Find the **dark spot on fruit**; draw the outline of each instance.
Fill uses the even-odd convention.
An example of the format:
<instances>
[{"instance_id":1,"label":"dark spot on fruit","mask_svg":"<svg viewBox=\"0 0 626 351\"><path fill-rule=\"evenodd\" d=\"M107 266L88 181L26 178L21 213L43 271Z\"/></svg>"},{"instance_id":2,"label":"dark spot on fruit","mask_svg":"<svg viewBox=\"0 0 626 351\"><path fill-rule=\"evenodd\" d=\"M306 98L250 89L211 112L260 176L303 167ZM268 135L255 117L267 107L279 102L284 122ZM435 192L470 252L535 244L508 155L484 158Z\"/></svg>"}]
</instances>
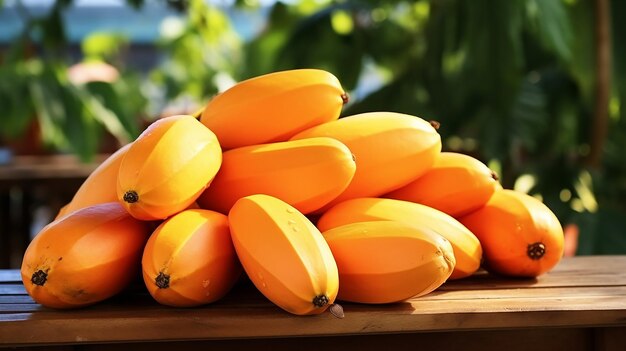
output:
<instances>
[{"instance_id":1,"label":"dark spot on fruit","mask_svg":"<svg viewBox=\"0 0 626 351\"><path fill-rule=\"evenodd\" d=\"M39 271L34 272L31 278L31 282L36 285L41 286L43 286L47 280L47 272L46 272L42 270L37 270Z\"/></svg>"},{"instance_id":2,"label":"dark spot on fruit","mask_svg":"<svg viewBox=\"0 0 626 351\"><path fill-rule=\"evenodd\" d=\"M160 289L164 289L169 287L170 280L170 276L169 275L162 272L161 271L157 277L156 276L155 282L158 288L159 287Z\"/></svg>"},{"instance_id":3,"label":"dark spot on fruit","mask_svg":"<svg viewBox=\"0 0 626 351\"><path fill-rule=\"evenodd\" d=\"M349 95L347 93L343 93L341 96L342 100L344 105L348 103L349 101Z\"/></svg>"},{"instance_id":4,"label":"dark spot on fruit","mask_svg":"<svg viewBox=\"0 0 626 351\"><path fill-rule=\"evenodd\" d=\"M440 127L440 123L438 121L432 120L428 122L430 123L430 125L436 130L438 130Z\"/></svg>"},{"instance_id":5,"label":"dark spot on fruit","mask_svg":"<svg viewBox=\"0 0 626 351\"><path fill-rule=\"evenodd\" d=\"M128 203L136 203L139 199L137 192L133 190L130 190L126 192L123 197L123 200Z\"/></svg>"},{"instance_id":6,"label":"dark spot on fruit","mask_svg":"<svg viewBox=\"0 0 626 351\"><path fill-rule=\"evenodd\" d=\"M325 295L318 295L313 298L312 302L317 308L322 307L328 304L329 302L329 300L327 296Z\"/></svg>"},{"instance_id":7,"label":"dark spot on fruit","mask_svg":"<svg viewBox=\"0 0 626 351\"><path fill-rule=\"evenodd\" d=\"M496 173L493 171L491 171L491 175L492 179L496 180L494 181L499 181L499 177L498 177L497 173Z\"/></svg>"},{"instance_id":8,"label":"dark spot on fruit","mask_svg":"<svg viewBox=\"0 0 626 351\"><path fill-rule=\"evenodd\" d=\"M542 258L545 254L546 250L546 248L544 244L540 242L538 242L528 245L527 252L528 257L534 260L538 260Z\"/></svg>"}]
</instances>

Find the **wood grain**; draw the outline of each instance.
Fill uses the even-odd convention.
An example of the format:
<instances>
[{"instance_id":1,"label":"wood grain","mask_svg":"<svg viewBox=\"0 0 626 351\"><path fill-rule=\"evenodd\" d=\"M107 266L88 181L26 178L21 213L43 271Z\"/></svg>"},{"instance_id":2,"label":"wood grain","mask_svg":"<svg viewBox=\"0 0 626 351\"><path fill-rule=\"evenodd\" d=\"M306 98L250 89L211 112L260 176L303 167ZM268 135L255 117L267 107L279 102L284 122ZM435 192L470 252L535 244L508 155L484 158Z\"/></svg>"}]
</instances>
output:
<instances>
[{"instance_id":1,"label":"wood grain","mask_svg":"<svg viewBox=\"0 0 626 351\"><path fill-rule=\"evenodd\" d=\"M341 344L344 337L357 335L361 343L364 337L383 334L419 335L433 345L450 346L449 337L439 340L432 335L462 335L468 344L480 344L490 332L505 337L509 331L517 336L524 334L528 338L542 338L547 345L565 345L567 350L590 349L610 349L626 336L626 256L605 256L601 257L580 257L564 259L554 270L536 279L514 279L481 273L466 279L449 282L433 293L399 303L386 305L342 304L346 317L338 320L329 313L305 317L290 315L269 302L249 284L240 284L225 298L213 304L196 308L172 308L159 305L140 287L136 287L114 298L90 307L74 310L55 310L40 306L27 296L16 271L0 271L0 346L58 345L63 344L88 345L96 351L98 343L144 343L184 341L188 345L204 345L207 340L240 340L234 345L244 345L246 340L286 339L295 337ZM371 345L385 346L384 338L377 338L360 348L371 349ZM264 343L268 349L284 350L277 341ZM506 347L507 351L521 349L518 342ZM548 337L547 331L558 331L560 336ZM232 343L221 341L215 345L234 347ZM582 340L577 336L584 329Z\"/></svg>"}]
</instances>

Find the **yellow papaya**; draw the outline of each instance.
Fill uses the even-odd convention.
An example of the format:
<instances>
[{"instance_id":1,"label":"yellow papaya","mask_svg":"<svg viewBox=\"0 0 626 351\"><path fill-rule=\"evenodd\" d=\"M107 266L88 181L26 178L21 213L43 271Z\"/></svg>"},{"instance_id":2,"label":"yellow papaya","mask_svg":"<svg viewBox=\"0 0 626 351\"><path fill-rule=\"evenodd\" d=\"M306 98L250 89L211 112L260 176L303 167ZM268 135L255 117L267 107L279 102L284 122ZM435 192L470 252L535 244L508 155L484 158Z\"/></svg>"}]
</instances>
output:
<instances>
[{"instance_id":1,"label":"yellow papaya","mask_svg":"<svg viewBox=\"0 0 626 351\"><path fill-rule=\"evenodd\" d=\"M99 165L85 180L74 195L71 201L65 206L61 210L57 216L57 218L82 208L97 204L117 201L117 178L121 162L131 144L126 144L115 152Z\"/></svg>"},{"instance_id":2,"label":"yellow papaya","mask_svg":"<svg viewBox=\"0 0 626 351\"><path fill-rule=\"evenodd\" d=\"M37 303L54 308L74 308L90 305L113 296L123 290L136 276L140 269L142 252L150 232L148 223L137 220L130 216L118 202L89 206L71 213L51 223L42 229L30 243L24 255L21 270L22 281L27 292Z\"/></svg>"},{"instance_id":3,"label":"yellow papaya","mask_svg":"<svg viewBox=\"0 0 626 351\"><path fill-rule=\"evenodd\" d=\"M444 237L451 243L456 261L456 265L449 279L457 279L469 276L476 272L480 267L482 255L481 244L476 236L456 219L438 210L420 204L399 200L383 198L358 198L345 201L334 206L323 214L317 222L317 227L323 232L336 227L351 223L357 222L387 220L404 222L408 224L425 226Z\"/></svg>"},{"instance_id":4,"label":"yellow papaya","mask_svg":"<svg viewBox=\"0 0 626 351\"><path fill-rule=\"evenodd\" d=\"M117 197L133 217L144 220L164 219L189 207L200 195L210 183L219 169L222 158L221 148L215 135L197 120L191 116L180 115L160 119L151 124L131 145L121 163L118 174Z\"/></svg>"},{"instance_id":5,"label":"yellow papaya","mask_svg":"<svg viewBox=\"0 0 626 351\"><path fill-rule=\"evenodd\" d=\"M442 152L437 158L433 166L427 171L414 181L403 187L387 194L384 197L419 203L442 211L456 218L474 211L485 205L497 188L499 183L495 174L482 162L471 156L452 152Z\"/></svg>"},{"instance_id":6,"label":"yellow papaya","mask_svg":"<svg viewBox=\"0 0 626 351\"><path fill-rule=\"evenodd\" d=\"M232 287L240 276L241 268L231 240L228 221L225 215L213 211L197 209L183 211L169 218L160 225L150 237L143 252L142 265L143 278L149 292L155 300L164 305L183 307L198 306L216 301L224 296Z\"/></svg>"},{"instance_id":7,"label":"yellow papaya","mask_svg":"<svg viewBox=\"0 0 626 351\"><path fill-rule=\"evenodd\" d=\"M322 233L330 248L337 264L340 284L337 300L371 304L392 303L427 294L441 286L451 274L455 265L455 260L452 247L447 240L424 225L414 225L393 221L375 221L371 222L357 222L333 228Z\"/></svg>"},{"instance_id":8,"label":"yellow papaya","mask_svg":"<svg viewBox=\"0 0 626 351\"><path fill-rule=\"evenodd\" d=\"M349 199L363 197L376 197L401 187L414 180L430 168L441 150L441 139L435 128L428 122L418 117L403 114L388 112L372 112L347 117L316 126L295 135L292 140L323 136L337 139L346 145L355 156L356 170L354 177L344 192L322 210L328 209L331 205Z\"/></svg>"},{"instance_id":9,"label":"yellow papaya","mask_svg":"<svg viewBox=\"0 0 626 351\"><path fill-rule=\"evenodd\" d=\"M257 145L232 149L223 153L222 165L214 180L198 199L198 203L204 208L226 213L239 198L259 193L274 196L290 204L303 213L309 213L322 207L339 195L348 185L354 174L356 166L349 149L340 142L331 138L322 137L308 139Z\"/></svg>"},{"instance_id":10,"label":"yellow papaya","mask_svg":"<svg viewBox=\"0 0 626 351\"><path fill-rule=\"evenodd\" d=\"M527 194L511 190L502 189L495 192L487 204L478 210L460 218L461 222L476 234L484 250L485 267L488 271L510 276L529 277L535 277L552 269L562 258L564 250L564 237L562 227L558 219L548 207L537 199Z\"/></svg>"},{"instance_id":11,"label":"yellow papaya","mask_svg":"<svg viewBox=\"0 0 626 351\"><path fill-rule=\"evenodd\" d=\"M241 263L248 276L260 292L276 305L293 314L301 315L318 314L326 310L336 299L338 288L338 275L336 263L328 246L321 233L304 215L282 200L263 194L256 194L239 199L234 205L228 215L230 224L232 240Z\"/></svg>"},{"instance_id":12,"label":"yellow papaya","mask_svg":"<svg viewBox=\"0 0 626 351\"><path fill-rule=\"evenodd\" d=\"M199 120L215 133L224 149L230 149L239 147L287 140L296 133L321 123L338 119L343 105L347 100L347 96L336 77L329 72L315 69L301 69L282 71L260 76L243 81L218 95L207 103Z\"/></svg>"}]
</instances>

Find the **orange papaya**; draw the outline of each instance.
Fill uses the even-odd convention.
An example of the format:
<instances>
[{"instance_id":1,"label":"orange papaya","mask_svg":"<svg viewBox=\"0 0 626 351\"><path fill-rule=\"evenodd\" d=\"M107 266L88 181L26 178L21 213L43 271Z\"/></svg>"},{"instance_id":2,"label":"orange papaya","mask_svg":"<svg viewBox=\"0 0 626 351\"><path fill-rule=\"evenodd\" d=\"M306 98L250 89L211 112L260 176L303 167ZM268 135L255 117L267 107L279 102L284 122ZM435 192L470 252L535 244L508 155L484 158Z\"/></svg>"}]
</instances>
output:
<instances>
[{"instance_id":1,"label":"orange papaya","mask_svg":"<svg viewBox=\"0 0 626 351\"><path fill-rule=\"evenodd\" d=\"M22 281L29 295L38 303L47 307L58 308L74 308L90 305L114 296L125 288L139 273L142 252L150 232L148 223L136 220L117 202L89 206L71 213L51 223L42 229L30 243L24 255L21 270Z\"/></svg>"},{"instance_id":2,"label":"orange papaya","mask_svg":"<svg viewBox=\"0 0 626 351\"><path fill-rule=\"evenodd\" d=\"M228 221L225 215L213 211L197 209L183 211L165 220L150 237L143 252L142 265L143 278L149 292L155 300L164 305L183 307L199 306L219 300L231 289L240 276L241 268L231 240Z\"/></svg>"},{"instance_id":3,"label":"orange papaya","mask_svg":"<svg viewBox=\"0 0 626 351\"><path fill-rule=\"evenodd\" d=\"M345 200L360 197L376 197L406 185L428 170L434 162L441 149L441 139L435 128L428 122L418 117L398 113L386 112L372 112L347 117L334 121L328 122L306 130L295 135L292 140L303 139L322 136L334 138L345 144L355 156L356 172L350 184L341 194L322 210L323 211L333 205Z\"/></svg>"},{"instance_id":4,"label":"orange papaya","mask_svg":"<svg viewBox=\"0 0 626 351\"><path fill-rule=\"evenodd\" d=\"M337 299L344 301L375 304L396 302L428 294L443 284L451 274L455 265L455 260L452 247L447 240L424 225L414 225L393 221L373 221L371 222L358 222L336 227L322 233L332 252L338 268L340 285Z\"/></svg>"},{"instance_id":5,"label":"orange papaya","mask_svg":"<svg viewBox=\"0 0 626 351\"><path fill-rule=\"evenodd\" d=\"M260 76L240 82L209 101L203 110L200 121L215 133L224 149L230 149L245 146L275 142L285 141L295 134L310 127L339 118L343 104L347 101L347 96L336 77L328 72L316 69L299 69L277 72Z\"/></svg>"},{"instance_id":6,"label":"orange papaya","mask_svg":"<svg viewBox=\"0 0 626 351\"><path fill-rule=\"evenodd\" d=\"M198 199L198 203L204 208L226 213L239 198L259 193L274 196L290 204L303 213L309 213L322 207L339 195L348 185L354 175L356 166L349 149L339 141L331 138L322 137L308 139L257 145L232 149L223 153L222 165L214 180Z\"/></svg>"},{"instance_id":7,"label":"orange papaya","mask_svg":"<svg viewBox=\"0 0 626 351\"><path fill-rule=\"evenodd\" d=\"M122 160L129 148L131 144L126 144L115 152L99 165L85 180L74 195L71 201L65 206L62 209L57 216L57 218L64 215L72 212L76 210L97 204L117 201L117 179L120 165Z\"/></svg>"},{"instance_id":8,"label":"orange papaya","mask_svg":"<svg viewBox=\"0 0 626 351\"><path fill-rule=\"evenodd\" d=\"M385 197L419 203L442 211L456 218L476 210L485 205L498 186L497 176L482 162L471 156L452 152L441 152L437 158L433 166L418 178L405 186L383 196Z\"/></svg>"},{"instance_id":9,"label":"orange papaya","mask_svg":"<svg viewBox=\"0 0 626 351\"><path fill-rule=\"evenodd\" d=\"M460 218L461 222L476 234L484 250L485 267L488 271L510 276L529 277L536 277L552 269L562 258L564 250L564 237L562 227L558 219L548 207L537 199L527 194L512 190L502 189L495 192L487 204L478 210Z\"/></svg>"},{"instance_id":10,"label":"orange papaya","mask_svg":"<svg viewBox=\"0 0 626 351\"><path fill-rule=\"evenodd\" d=\"M215 135L197 120L191 116L180 115L160 119L152 123L131 145L121 163L118 174L117 197L133 217L144 220L153 220L164 219L189 207L209 185L219 169L222 158L221 148Z\"/></svg>"},{"instance_id":11,"label":"orange papaya","mask_svg":"<svg viewBox=\"0 0 626 351\"><path fill-rule=\"evenodd\" d=\"M396 221L414 225L425 226L444 237L451 243L456 261L455 267L449 279L457 279L469 276L476 272L480 267L482 255L481 245L477 237L467 228L456 219L438 210L420 204L399 200L383 198L358 198L345 201L334 206L323 214L317 222L317 227L323 232L336 227L351 223L357 222L387 220Z\"/></svg>"},{"instance_id":12,"label":"orange papaya","mask_svg":"<svg viewBox=\"0 0 626 351\"><path fill-rule=\"evenodd\" d=\"M228 214L233 243L241 263L248 276L260 292L276 305L293 314L300 315L319 314L326 310L336 299L339 284L337 267L331 251L319 230L299 211L282 200L263 194L257 194L238 199Z\"/></svg>"}]
</instances>

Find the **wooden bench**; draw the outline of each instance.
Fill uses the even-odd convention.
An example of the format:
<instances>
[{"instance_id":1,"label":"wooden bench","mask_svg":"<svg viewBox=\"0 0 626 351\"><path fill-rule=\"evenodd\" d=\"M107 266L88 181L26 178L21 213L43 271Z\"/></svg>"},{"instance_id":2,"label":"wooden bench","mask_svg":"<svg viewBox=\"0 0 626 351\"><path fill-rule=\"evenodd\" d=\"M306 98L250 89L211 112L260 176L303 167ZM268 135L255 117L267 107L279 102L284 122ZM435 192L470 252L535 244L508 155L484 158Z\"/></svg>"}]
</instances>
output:
<instances>
[{"instance_id":1,"label":"wooden bench","mask_svg":"<svg viewBox=\"0 0 626 351\"><path fill-rule=\"evenodd\" d=\"M328 313L315 316L293 316L271 304L249 283L241 283L220 302L197 308L171 308L155 303L140 283L128 291L108 301L86 308L75 310L52 310L36 304L26 293L17 270L0 270L0 348L60 350L305 350L482 350L530 351L549 350L626 350L626 256L589 256L566 258L552 271L536 279L516 279L497 277L481 272L467 279L448 282L433 293L401 303L385 305L367 305L344 303L345 318L339 319Z\"/></svg>"}]
</instances>

